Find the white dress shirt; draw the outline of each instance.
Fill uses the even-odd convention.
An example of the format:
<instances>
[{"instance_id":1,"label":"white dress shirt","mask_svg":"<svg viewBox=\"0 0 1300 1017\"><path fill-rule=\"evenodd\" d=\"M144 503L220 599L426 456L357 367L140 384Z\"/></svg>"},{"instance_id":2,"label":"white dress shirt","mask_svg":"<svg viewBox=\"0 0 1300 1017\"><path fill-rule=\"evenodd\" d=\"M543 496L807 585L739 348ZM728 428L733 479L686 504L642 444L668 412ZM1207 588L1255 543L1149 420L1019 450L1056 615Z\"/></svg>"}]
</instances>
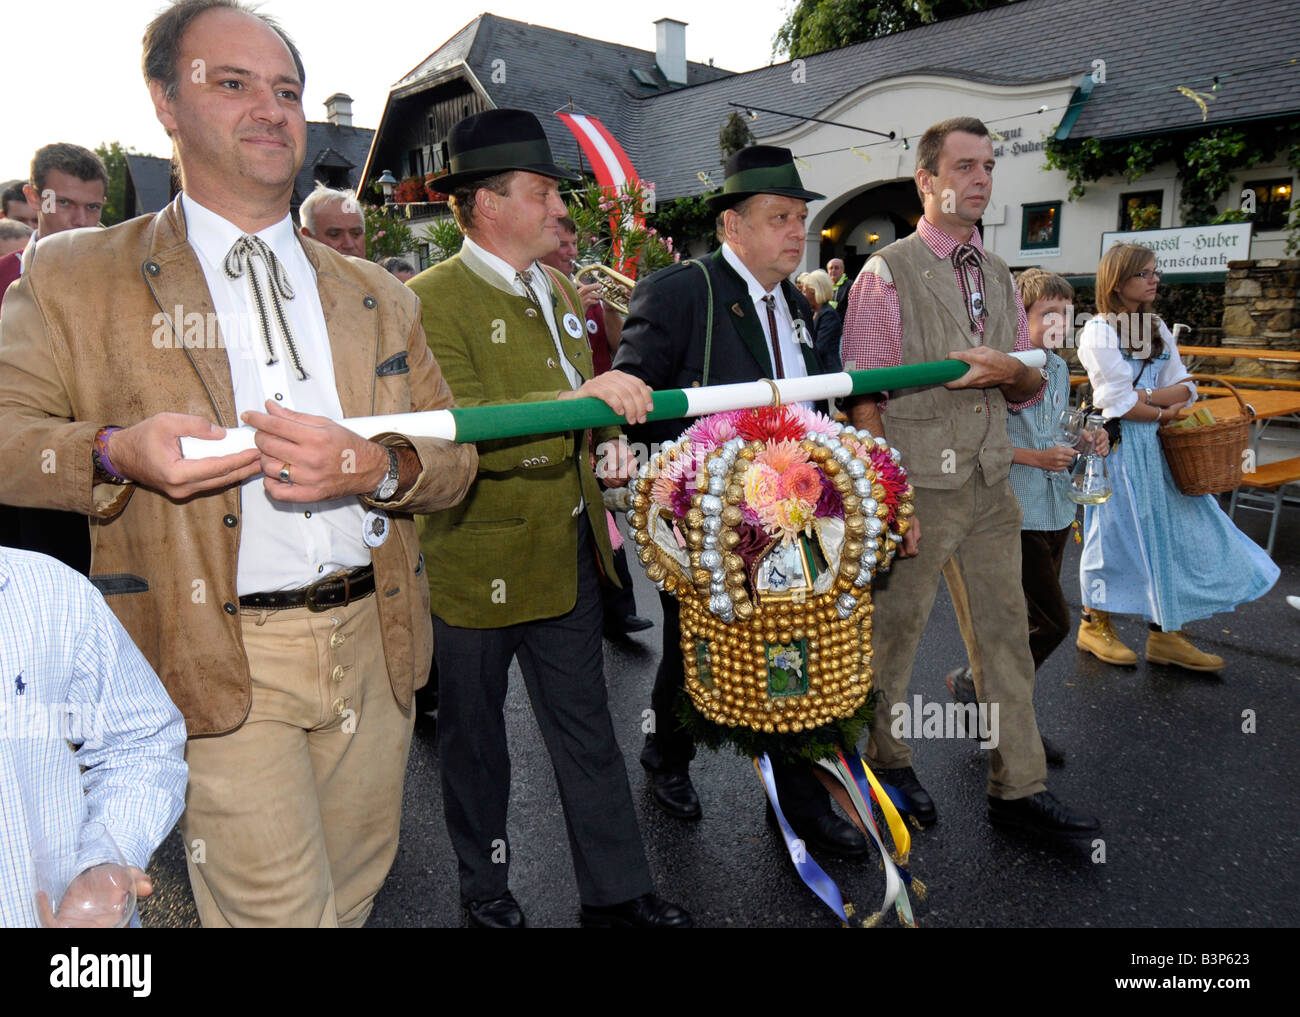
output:
<instances>
[{"instance_id":1,"label":"white dress shirt","mask_svg":"<svg viewBox=\"0 0 1300 1017\"><path fill-rule=\"evenodd\" d=\"M225 257L243 232L230 222L182 194L188 239L201 264L226 346L237 412L264 411L267 399L298 412L340 419L343 415L336 388L330 340L320 301L315 270L306 256L289 217L255 234L272 249L293 289L294 298L283 302L307 378L300 381L277 328L272 327L277 363L269 364L246 272L257 271L265 293L271 289L261 258L250 258L244 275L232 281L224 272ZM337 571L367 565L372 558L363 538L364 506L354 497L304 504L273 501L266 492L261 474L245 481L241 488L242 525L236 586L239 595L297 589Z\"/></svg>"},{"instance_id":2,"label":"white dress shirt","mask_svg":"<svg viewBox=\"0 0 1300 1017\"><path fill-rule=\"evenodd\" d=\"M1147 366L1147 361L1124 356L1126 352L1143 352L1138 348L1143 337L1134 335L1126 343L1113 326L1099 315L1090 319L1079 334L1078 353L1079 361L1088 373L1093 390L1092 405L1101 409L1106 419L1122 417L1136 405L1138 400L1134 385L1140 368ZM1189 392L1189 399L1178 406L1188 406L1197 399L1197 387L1183 363L1171 333L1160 320L1158 329L1164 345L1162 353L1155 361L1158 366L1143 373L1143 388L1155 389L1183 383Z\"/></svg>"},{"instance_id":3,"label":"white dress shirt","mask_svg":"<svg viewBox=\"0 0 1300 1017\"><path fill-rule=\"evenodd\" d=\"M773 354L773 342L779 342L785 378L799 378L807 376L803 355L794 337L793 316L779 284L768 290L761 285L732 249L725 242L722 247L722 256L745 283L759 319L764 336L767 341L769 357L775 373L777 360ZM775 297L774 313L778 334L775 339L771 336L764 298L770 294Z\"/></svg>"},{"instance_id":4,"label":"white dress shirt","mask_svg":"<svg viewBox=\"0 0 1300 1017\"><path fill-rule=\"evenodd\" d=\"M570 357L562 347L559 339L552 298L553 292L549 276L535 260L524 273L541 305L540 309L548 327L557 352L557 360L562 366L572 389L580 388L584 380L570 362ZM472 257L477 258L482 265L494 272L510 291L526 298L532 299L517 277L518 271L503 259L474 242L466 236L462 242L462 249L468 249ZM584 327L583 337L585 342L585 320L581 320Z\"/></svg>"}]
</instances>

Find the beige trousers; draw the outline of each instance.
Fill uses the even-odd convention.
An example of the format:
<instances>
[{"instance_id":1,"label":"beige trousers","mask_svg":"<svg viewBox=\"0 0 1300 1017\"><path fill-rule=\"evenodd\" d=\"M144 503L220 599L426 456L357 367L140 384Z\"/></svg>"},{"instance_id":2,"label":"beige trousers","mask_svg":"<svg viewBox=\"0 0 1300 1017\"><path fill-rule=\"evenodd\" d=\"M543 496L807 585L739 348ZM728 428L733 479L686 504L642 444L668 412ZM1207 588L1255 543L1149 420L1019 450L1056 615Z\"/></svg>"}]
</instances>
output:
<instances>
[{"instance_id":1,"label":"beige trousers","mask_svg":"<svg viewBox=\"0 0 1300 1017\"><path fill-rule=\"evenodd\" d=\"M315 614L304 609L242 612L242 631L252 679L252 703L246 722L232 734L189 739L186 754L190 777L183 823L191 885L203 926L359 927L364 924L396 854L404 775L415 714L398 708L388 681L375 595L345 606Z\"/></svg>"},{"instance_id":2,"label":"beige trousers","mask_svg":"<svg viewBox=\"0 0 1300 1017\"><path fill-rule=\"evenodd\" d=\"M997 747L990 749L989 795L1010 800L1045 790L1046 765L1032 704L1034 671L1021 578L1020 507L1007 480L987 487L978 467L959 490L915 488L914 507L922 527L918 556L894 561L890 573L874 582L873 665L878 696L866 754L873 767L896 768L910 765L911 749L891 731L896 717L894 704L907 703L909 717L916 703L907 699L914 658L936 596L941 573L946 573L954 600L969 617L972 671L981 703L997 704ZM935 690L922 703L949 699L941 680L930 680L925 687ZM904 725L907 734L920 725Z\"/></svg>"}]
</instances>

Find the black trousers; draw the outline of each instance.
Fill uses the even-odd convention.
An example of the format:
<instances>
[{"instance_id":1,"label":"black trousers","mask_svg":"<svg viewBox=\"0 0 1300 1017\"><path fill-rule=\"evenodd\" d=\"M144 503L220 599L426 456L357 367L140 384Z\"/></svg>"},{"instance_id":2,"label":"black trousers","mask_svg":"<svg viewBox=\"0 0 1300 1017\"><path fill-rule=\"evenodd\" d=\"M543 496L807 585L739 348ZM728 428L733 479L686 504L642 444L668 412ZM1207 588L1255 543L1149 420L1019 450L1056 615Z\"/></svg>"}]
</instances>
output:
<instances>
[{"instance_id":1,"label":"black trousers","mask_svg":"<svg viewBox=\"0 0 1300 1017\"><path fill-rule=\"evenodd\" d=\"M1068 527L1055 531L1021 530L1022 582L1028 614L1029 643L1036 671L1071 631L1070 613L1060 583L1063 552L1072 528Z\"/></svg>"},{"instance_id":2,"label":"black trousers","mask_svg":"<svg viewBox=\"0 0 1300 1017\"><path fill-rule=\"evenodd\" d=\"M641 759L644 766L656 770L685 770L696 752L693 739L678 721L677 710L685 682L680 643L680 618L677 599L660 591L663 614L663 651L651 697L655 730L647 736ZM812 818L830 810L829 795L808 764L789 765L773 759L773 773L783 812L794 818Z\"/></svg>"},{"instance_id":3,"label":"black trousers","mask_svg":"<svg viewBox=\"0 0 1300 1017\"><path fill-rule=\"evenodd\" d=\"M5 505L0 507L0 545L41 553L56 558L84 576L89 575L90 557L89 522L86 516L58 510L26 508Z\"/></svg>"},{"instance_id":4,"label":"black trousers","mask_svg":"<svg viewBox=\"0 0 1300 1017\"><path fill-rule=\"evenodd\" d=\"M617 629L621 620L636 613L635 593L633 589L632 580L627 561L626 548L619 548L613 555L616 574L622 584L621 588L611 583L602 586L602 598L604 609L605 623Z\"/></svg>"},{"instance_id":5,"label":"black trousers","mask_svg":"<svg viewBox=\"0 0 1300 1017\"><path fill-rule=\"evenodd\" d=\"M652 883L636 819L624 760L616 742L608 707L603 665L601 583L592 551L592 535L584 513L579 535L577 601L566 615L495 629L469 629L450 626L434 615L439 687L438 739L446 822L458 858L462 901L501 897L508 888L508 842L506 819L510 785L510 768L503 711L511 659L518 658L531 704L555 771L581 902L591 906L610 906L651 891Z\"/></svg>"}]
</instances>

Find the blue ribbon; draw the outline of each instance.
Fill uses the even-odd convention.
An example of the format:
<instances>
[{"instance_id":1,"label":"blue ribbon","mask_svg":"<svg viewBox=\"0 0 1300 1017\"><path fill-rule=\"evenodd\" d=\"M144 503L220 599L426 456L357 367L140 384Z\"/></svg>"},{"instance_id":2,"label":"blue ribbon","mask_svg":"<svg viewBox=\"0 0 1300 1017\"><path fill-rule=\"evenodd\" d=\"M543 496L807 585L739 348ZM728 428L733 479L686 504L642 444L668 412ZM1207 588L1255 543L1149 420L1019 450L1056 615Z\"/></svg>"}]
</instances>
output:
<instances>
[{"instance_id":1,"label":"blue ribbon","mask_svg":"<svg viewBox=\"0 0 1300 1017\"><path fill-rule=\"evenodd\" d=\"M806 846L795 834L784 815L779 802L770 760L765 752L754 760L769 800L777 817L779 826L797 873L805 884L847 925L852 924L844 906L841 894L836 884L807 852Z\"/></svg>"}]
</instances>

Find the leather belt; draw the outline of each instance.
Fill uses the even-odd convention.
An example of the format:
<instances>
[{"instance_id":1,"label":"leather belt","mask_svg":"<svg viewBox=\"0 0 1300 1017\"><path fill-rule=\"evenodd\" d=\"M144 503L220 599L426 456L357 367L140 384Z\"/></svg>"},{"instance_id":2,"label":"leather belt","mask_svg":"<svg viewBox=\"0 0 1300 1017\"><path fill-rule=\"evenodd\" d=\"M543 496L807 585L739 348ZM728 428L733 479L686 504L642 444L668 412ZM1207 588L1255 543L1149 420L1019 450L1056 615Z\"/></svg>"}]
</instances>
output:
<instances>
[{"instance_id":1,"label":"leather belt","mask_svg":"<svg viewBox=\"0 0 1300 1017\"><path fill-rule=\"evenodd\" d=\"M310 611L319 613L334 607L344 606L372 594L375 589L373 565L367 565L350 571L338 572L298 590L251 594L239 597L239 606L261 610L282 610L306 607Z\"/></svg>"}]
</instances>

